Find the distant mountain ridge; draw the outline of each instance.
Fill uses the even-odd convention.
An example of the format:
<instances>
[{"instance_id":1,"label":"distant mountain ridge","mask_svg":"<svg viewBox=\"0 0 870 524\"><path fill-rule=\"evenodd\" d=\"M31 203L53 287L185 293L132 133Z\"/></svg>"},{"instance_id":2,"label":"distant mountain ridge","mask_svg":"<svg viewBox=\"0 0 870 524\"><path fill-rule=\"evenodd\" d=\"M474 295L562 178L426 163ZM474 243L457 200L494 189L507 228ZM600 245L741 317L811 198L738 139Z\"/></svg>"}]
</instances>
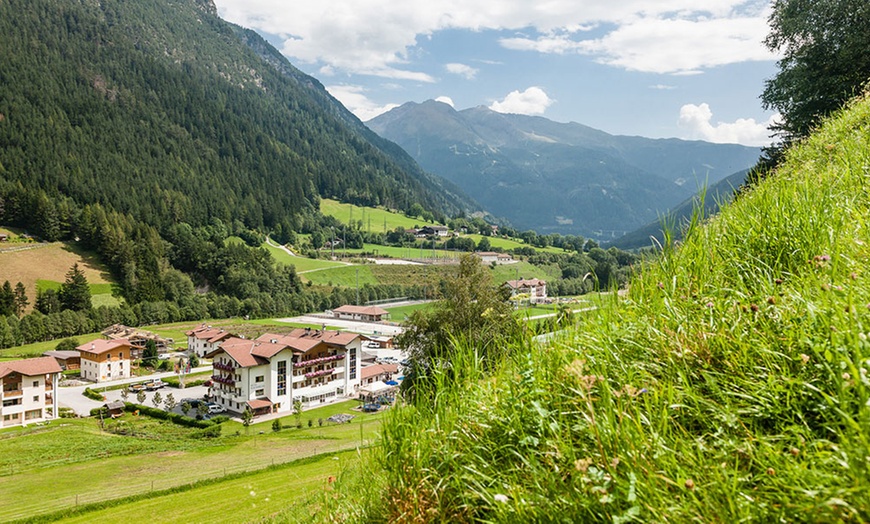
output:
<instances>
[{"instance_id":1,"label":"distant mountain ridge","mask_svg":"<svg viewBox=\"0 0 870 524\"><path fill-rule=\"evenodd\" d=\"M576 123L559 123L540 117L498 113L481 106L459 111L446 104L429 101L421 103L407 103L365 123L374 131L403 147L424 169L452 181L494 215L505 217L518 229L534 229L540 233L556 232L605 239L616 237L642 226L692 195L704 184L716 182L755 163L760 153L759 148L674 139L655 139L613 135Z\"/></svg>"}]
</instances>

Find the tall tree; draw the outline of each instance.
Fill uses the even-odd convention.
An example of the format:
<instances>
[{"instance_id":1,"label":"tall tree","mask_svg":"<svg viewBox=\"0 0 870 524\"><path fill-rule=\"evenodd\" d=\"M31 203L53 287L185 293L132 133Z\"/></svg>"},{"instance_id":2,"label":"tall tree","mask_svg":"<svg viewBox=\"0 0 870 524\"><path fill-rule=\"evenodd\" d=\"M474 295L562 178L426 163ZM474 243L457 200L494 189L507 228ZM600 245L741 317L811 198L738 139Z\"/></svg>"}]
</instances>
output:
<instances>
[{"instance_id":1,"label":"tall tree","mask_svg":"<svg viewBox=\"0 0 870 524\"><path fill-rule=\"evenodd\" d=\"M783 53L778 63L779 71L775 77L767 81L761 98L765 108L780 111L783 121L773 128L781 135L784 145L808 135L821 119L841 107L849 99L859 94L870 77L870 4L865 0L774 0L769 21L771 30L765 41L766 46L773 51Z\"/></svg>"},{"instance_id":2,"label":"tall tree","mask_svg":"<svg viewBox=\"0 0 870 524\"><path fill-rule=\"evenodd\" d=\"M14 292L14 305L13 307L16 315L21 316L24 312L26 308L29 303L26 293L25 287L23 283L19 281L16 285Z\"/></svg>"},{"instance_id":3,"label":"tall tree","mask_svg":"<svg viewBox=\"0 0 870 524\"><path fill-rule=\"evenodd\" d=\"M510 291L503 286L496 286L488 269L473 254L463 254L455 277L446 282L442 299L431 308L415 311L406 323L408 328L398 339L399 346L409 348L411 365L411 370L403 383L403 389L414 397L415 382L424 380L432 366L438 366L449 362L454 349L454 344L466 344L474 349L484 362L494 363L505 350L521 333L521 324L514 318L509 300Z\"/></svg>"},{"instance_id":4,"label":"tall tree","mask_svg":"<svg viewBox=\"0 0 870 524\"><path fill-rule=\"evenodd\" d=\"M76 263L72 267L66 275L66 280L61 286L59 297L62 309L70 309L76 311L91 309L91 295L87 280L85 276Z\"/></svg>"},{"instance_id":5,"label":"tall tree","mask_svg":"<svg viewBox=\"0 0 870 524\"><path fill-rule=\"evenodd\" d=\"M7 279L0 290L0 316L9 316L15 314L15 295L10 283Z\"/></svg>"},{"instance_id":6,"label":"tall tree","mask_svg":"<svg viewBox=\"0 0 870 524\"><path fill-rule=\"evenodd\" d=\"M48 289L44 291L37 291L37 296L35 305L35 309L46 315L59 312L61 311L61 305L57 291L53 289Z\"/></svg>"}]
</instances>

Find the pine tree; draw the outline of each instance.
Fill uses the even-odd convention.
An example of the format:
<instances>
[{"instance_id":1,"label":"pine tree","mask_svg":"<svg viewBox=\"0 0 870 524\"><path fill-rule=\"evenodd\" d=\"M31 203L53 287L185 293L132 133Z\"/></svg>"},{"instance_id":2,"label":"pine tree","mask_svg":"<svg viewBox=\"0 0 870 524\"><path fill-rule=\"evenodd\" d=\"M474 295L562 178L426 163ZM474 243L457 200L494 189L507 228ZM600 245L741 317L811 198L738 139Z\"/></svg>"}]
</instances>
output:
<instances>
[{"instance_id":1,"label":"pine tree","mask_svg":"<svg viewBox=\"0 0 870 524\"><path fill-rule=\"evenodd\" d=\"M15 314L20 317L24 312L26 308L29 303L29 301L26 295L26 291L25 287L22 282L19 281L16 285L14 292L14 302L13 306Z\"/></svg>"},{"instance_id":2,"label":"pine tree","mask_svg":"<svg viewBox=\"0 0 870 524\"><path fill-rule=\"evenodd\" d=\"M59 293L59 297L62 309L69 309L77 311L91 309L91 295L87 280L85 276L76 263L72 267L66 276L66 280L62 285Z\"/></svg>"},{"instance_id":3,"label":"pine tree","mask_svg":"<svg viewBox=\"0 0 870 524\"><path fill-rule=\"evenodd\" d=\"M15 314L15 295L10 283L7 279L0 290L0 316L9 316Z\"/></svg>"}]
</instances>

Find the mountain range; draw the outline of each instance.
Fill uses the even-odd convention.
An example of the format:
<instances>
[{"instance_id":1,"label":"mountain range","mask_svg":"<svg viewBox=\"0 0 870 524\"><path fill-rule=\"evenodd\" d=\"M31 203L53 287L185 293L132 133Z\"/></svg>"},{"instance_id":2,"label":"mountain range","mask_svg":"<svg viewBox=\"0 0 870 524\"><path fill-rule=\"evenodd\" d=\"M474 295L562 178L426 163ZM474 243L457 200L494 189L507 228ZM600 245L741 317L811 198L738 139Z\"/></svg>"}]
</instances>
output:
<instances>
[{"instance_id":1,"label":"mountain range","mask_svg":"<svg viewBox=\"0 0 870 524\"><path fill-rule=\"evenodd\" d=\"M694 194L704 185L715 183L754 164L760 155L759 148L675 139L656 139L613 135L576 123L559 123L540 117L498 113L482 106L459 111L444 103L430 100L422 103L407 103L366 122L373 131L403 147L423 168L454 183L494 215L505 218L517 229L533 229L541 233L580 234L601 240L613 239L645 225Z\"/></svg>"}]
</instances>

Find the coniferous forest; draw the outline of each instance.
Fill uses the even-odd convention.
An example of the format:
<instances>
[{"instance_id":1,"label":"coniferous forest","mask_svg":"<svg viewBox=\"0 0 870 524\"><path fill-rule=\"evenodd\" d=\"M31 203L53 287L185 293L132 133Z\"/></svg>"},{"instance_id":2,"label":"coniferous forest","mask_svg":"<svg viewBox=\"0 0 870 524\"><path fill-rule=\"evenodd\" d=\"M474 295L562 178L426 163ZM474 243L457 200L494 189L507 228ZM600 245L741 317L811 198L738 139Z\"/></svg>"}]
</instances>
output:
<instances>
[{"instance_id":1,"label":"coniferous forest","mask_svg":"<svg viewBox=\"0 0 870 524\"><path fill-rule=\"evenodd\" d=\"M331 305L338 297L302 296L300 282L292 268L276 267L266 253L241 245L225 245L226 236L248 232L309 231L327 220L317 212L320 196L366 205L387 205L401 210L420 204L440 218L474 206L446 183L421 171L398 147L375 136L327 93L320 83L298 71L255 33L219 20L212 2L195 0L80 1L14 0L0 4L0 159L0 223L20 227L47 241L75 239L101 256L121 286L128 305L171 303L173 312L165 320L237 314L275 314Z\"/></svg>"}]
</instances>

